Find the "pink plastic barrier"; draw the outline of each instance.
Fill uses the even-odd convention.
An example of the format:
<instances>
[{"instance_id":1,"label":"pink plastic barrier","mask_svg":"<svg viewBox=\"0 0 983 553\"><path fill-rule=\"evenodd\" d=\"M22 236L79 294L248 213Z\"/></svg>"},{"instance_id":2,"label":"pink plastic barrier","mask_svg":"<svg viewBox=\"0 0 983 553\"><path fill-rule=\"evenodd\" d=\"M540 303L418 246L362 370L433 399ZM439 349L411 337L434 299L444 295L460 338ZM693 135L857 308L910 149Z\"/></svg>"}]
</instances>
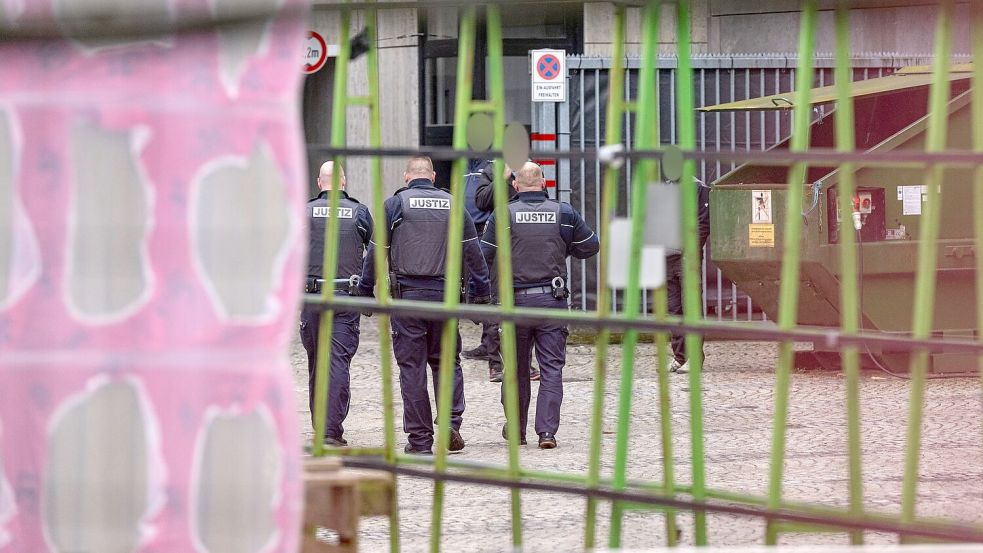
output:
<instances>
[{"instance_id":1,"label":"pink plastic barrier","mask_svg":"<svg viewBox=\"0 0 983 553\"><path fill-rule=\"evenodd\" d=\"M121 42L74 35L87 2L68 0L0 0L0 21L43 22L75 38L0 42L0 551L208 551L212 552L295 551L302 507L298 427L286 349L295 330L304 255L302 219L306 176L298 107L304 21L298 17L304 1L174 0L117 2L118 8L176 22L188 14L231 15L238 6L268 7L278 15L259 24Z\"/></svg>"}]
</instances>

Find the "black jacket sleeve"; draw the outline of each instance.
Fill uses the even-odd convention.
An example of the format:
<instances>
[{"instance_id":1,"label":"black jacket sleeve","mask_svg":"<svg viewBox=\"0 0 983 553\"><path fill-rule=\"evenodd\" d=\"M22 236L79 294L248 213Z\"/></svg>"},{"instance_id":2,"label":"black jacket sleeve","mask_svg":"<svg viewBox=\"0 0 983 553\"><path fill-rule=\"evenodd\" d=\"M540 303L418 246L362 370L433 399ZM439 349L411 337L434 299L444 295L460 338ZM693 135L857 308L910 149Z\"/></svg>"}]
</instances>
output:
<instances>
[{"instance_id":1,"label":"black jacket sleeve","mask_svg":"<svg viewBox=\"0 0 983 553\"><path fill-rule=\"evenodd\" d=\"M495 216L493 213L486 222L484 232L480 239L480 246L486 264L489 269L494 265L495 257L497 253L497 244L495 228Z\"/></svg>"},{"instance_id":2,"label":"black jacket sleeve","mask_svg":"<svg viewBox=\"0 0 983 553\"><path fill-rule=\"evenodd\" d=\"M480 239L477 235L473 221L467 212L464 212L464 230L462 246L463 260L474 287L475 296L485 296L490 295L490 282L489 271L479 243Z\"/></svg>"},{"instance_id":3,"label":"black jacket sleeve","mask_svg":"<svg viewBox=\"0 0 983 553\"><path fill-rule=\"evenodd\" d=\"M356 217L356 223L363 245L367 248L370 244L372 238L373 224L373 220L371 214L366 206L360 204Z\"/></svg>"},{"instance_id":4,"label":"black jacket sleeve","mask_svg":"<svg viewBox=\"0 0 983 553\"><path fill-rule=\"evenodd\" d=\"M587 224L580 214L569 204L561 203L561 236L567 245L567 255L580 259L586 259L597 254L599 250L599 239L597 235Z\"/></svg>"},{"instance_id":5,"label":"black jacket sleeve","mask_svg":"<svg viewBox=\"0 0 983 553\"><path fill-rule=\"evenodd\" d=\"M475 204L477 208L483 211L490 212L494 212L494 163L488 163L481 171L480 182L475 193ZM506 186L509 193L508 199L511 200L516 197L517 193L509 181Z\"/></svg>"},{"instance_id":6,"label":"black jacket sleeve","mask_svg":"<svg viewBox=\"0 0 983 553\"><path fill-rule=\"evenodd\" d=\"M364 292L370 291L374 288L376 279L374 257L375 242L371 240L371 229L365 258L363 260L363 265L361 278L359 286ZM391 242L392 232L396 225L398 225L402 217L402 205L398 197L392 197L387 199L384 205L384 215L386 223L387 233L386 245L387 251ZM371 216L369 216L369 220L371 223ZM368 211L366 208L366 213L368 216Z\"/></svg>"},{"instance_id":7,"label":"black jacket sleeve","mask_svg":"<svg viewBox=\"0 0 983 553\"><path fill-rule=\"evenodd\" d=\"M701 182L698 182L698 220L699 244L701 251L707 240L710 232L710 208L709 204L710 200L709 196L711 187Z\"/></svg>"}]
</instances>

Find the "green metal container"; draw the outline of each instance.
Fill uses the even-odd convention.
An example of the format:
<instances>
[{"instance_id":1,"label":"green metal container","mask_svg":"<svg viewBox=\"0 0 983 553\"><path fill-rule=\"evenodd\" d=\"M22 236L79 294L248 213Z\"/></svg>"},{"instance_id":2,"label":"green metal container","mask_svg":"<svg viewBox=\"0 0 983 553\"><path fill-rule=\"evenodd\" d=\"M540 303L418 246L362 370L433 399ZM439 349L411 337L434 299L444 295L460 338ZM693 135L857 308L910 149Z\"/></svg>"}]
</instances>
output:
<instances>
[{"instance_id":1,"label":"green metal container","mask_svg":"<svg viewBox=\"0 0 983 553\"><path fill-rule=\"evenodd\" d=\"M912 330L915 272L925 179L923 168L858 167L854 173L863 227L859 234L863 329L908 335ZM774 320L777 316L788 169L783 167L747 165L737 168L714 183L711 198L711 226L710 249L713 262ZM838 169L811 166L802 205L801 278L797 320L802 325L839 327L839 233L854 232L852 213L841 214L837 208ZM937 285L933 332L938 336L975 337L977 329L971 169L946 169L941 191L942 215L938 246ZM892 76L854 83L856 148L876 152L892 150L925 151L929 76L915 67ZM953 68L947 144L950 150L971 150L970 73ZM709 111L767 109L791 109L792 102L778 95L702 109ZM815 148L834 148L835 121L828 112L810 125L811 145ZM932 371L972 371L975 356L942 353L932 355ZM823 351L819 344L814 351L797 355L798 366L838 367L839 351ZM908 353L897 351L869 351L866 364L882 363L902 373L908 369ZM832 87L813 90L813 104L830 102ZM787 140L773 148L788 149Z\"/></svg>"}]
</instances>

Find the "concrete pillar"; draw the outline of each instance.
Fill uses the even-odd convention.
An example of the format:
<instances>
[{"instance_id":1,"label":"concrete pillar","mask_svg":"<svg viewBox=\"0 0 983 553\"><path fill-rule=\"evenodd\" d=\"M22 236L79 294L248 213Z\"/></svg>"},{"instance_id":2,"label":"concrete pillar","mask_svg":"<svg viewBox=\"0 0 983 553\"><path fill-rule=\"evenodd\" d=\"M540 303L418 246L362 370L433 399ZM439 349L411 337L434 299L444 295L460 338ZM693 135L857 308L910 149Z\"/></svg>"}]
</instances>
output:
<instances>
[{"instance_id":1,"label":"concrete pillar","mask_svg":"<svg viewBox=\"0 0 983 553\"><path fill-rule=\"evenodd\" d=\"M414 148L419 145L419 98L417 16L417 9L380 9L377 24L380 80L380 114L383 147ZM310 78L305 91L304 120L307 142L330 142L330 129L334 63L330 60L325 68ZM349 193L367 205L372 203L370 164L368 158L350 158L346 163ZM353 147L368 146L369 138L368 109L356 107L348 110L346 136L348 145ZM312 29L322 34L329 44L337 44L340 18L337 11L326 8L318 8L316 1L310 23ZM349 68L348 93L359 96L367 94L367 57L363 55L352 62ZM387 196L403 185L401 176L406 159L383 158L383 178ZM356 35L364 26L364 12L354 10L351 25L351 36ZM324 160L313 154L309 162L312 180L316 175L316 168Z\"/></svg>"}]
</instances>

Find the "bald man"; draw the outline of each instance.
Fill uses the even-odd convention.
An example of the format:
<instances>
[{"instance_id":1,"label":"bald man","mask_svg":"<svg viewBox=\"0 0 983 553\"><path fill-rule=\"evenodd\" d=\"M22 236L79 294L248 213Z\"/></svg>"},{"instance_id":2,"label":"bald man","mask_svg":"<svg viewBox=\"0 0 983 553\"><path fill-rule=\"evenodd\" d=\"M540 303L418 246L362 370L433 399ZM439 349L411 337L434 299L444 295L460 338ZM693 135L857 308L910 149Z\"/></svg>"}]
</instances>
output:
<instances>
[{"instance_id":1,"label":"bald man","mask_svg":"<svg viewBox=\"0 0 983 553\"><path fill-rule=\"evenodd\" d=\"M533 162L526 162L515 174L513 185L517 193L509 205L513 284L516 306L561 309L568 309L566 258L570 255L582 260L597 255L600 240L570 204L550 200L545 191L545 181L541 168ZM531 392L530 374L531 350L534 343L540 365L540 382L536 408L535 427L541 449L555 449L563 393L562 370L565 364L567 327L554 323L516 327L516 345L521 443L526 444L525 438ZM498 249L494 229L494 213L487 222L481 245L487 264L492 265ZM502 385L502 402L504 406L505 389ZM507 427L503 426L503 438Z\"/></svg>"},{"instance_id":2,"label":"bald man","mask_svg":"<svg viewBox=\"0 0 983 553\"><path fill-rule=\"evenodd\" d=\"M487 360L489 367L489 381L499 383L503 378L503 369L500 356L500 345L499 326L497 322L483 323L483 330L480 344L476 347L462 352L462 356L469 359ZM494 164L490 161L486 161L473 172L475 184L472 204L476 211L483 214L482 224L476 225L479 236L483 234L488 216L494 211L493 195L494 173ZM517 193L512 185L514 180L514 175L511 168L505 163L503 178L508 187L510 201L515 198ZM497 274L493 267L489 265L493 299L497 291ZM530 379L537 381L540 377L539 370L530 363Z\"/></svg>"},{"instance_id":3,"label":"bald man","mask_svg":"<svg viewBox=\"0 0 983 553\"><path fill-rule=\"evenodd\" d=\"M445 282L445 265L448 246L447 236L453 199L449 193L434 186L435 174L431 160L426 157L413 157L407 164L404 174L405 187L385 202L386 227L389 231L389 262L394 284L394 296L407 300L443 302L445 285L459 292L462 282ZM400 316L392 316L393 349L400 372L404 432L408 433L407 454L431 455L434 439L433 417L427 387L427 365L431 370L435 397L439 388L439 369L443 322ZM464 264L474 284L472 303L488 303L490 299L488 270L480 249L473 221L465 210L462 247ZM454 375L449 450L458 451L466 447L460 431L465 407L463 377L460 361L461 340L458 334L454 359ZM358 294L369 294L375 282L374 265L365 263ZM368 255L371 259L374 244L370 244Z\"/></svg>"},{"instance_id":4,"label":"bald man","mask_svg":"<svg viewBox=\"0 0 983 553\"><path fill-rule=\"evenodd\" d=\"M331 287L334 283L322 283L326 228L329 218L336 214L340 221L336 278L345 279L362 273L365 252L370 240L373 222L368 209L346 193L346 178L342 167L338 165L340 197L336 213L330 211L329 196L333 183L334 162L328 161L321 166L317 182L320 193L307 204L309 223L309 260L306 292L320 294L322 285ZM360 334L359 326L360 316L358 312L336 312L334 316L324 444L334 446L345 446L343 422L349 412L350 398L350 363L358 347ZM305 306L300 320L300 335L308 357L309 385L309 401L313 425L316 382L316 366L321 310L314 306ZM347 287L333 291L339 295L348 295Z\"/></svg>"}]
</instances>

